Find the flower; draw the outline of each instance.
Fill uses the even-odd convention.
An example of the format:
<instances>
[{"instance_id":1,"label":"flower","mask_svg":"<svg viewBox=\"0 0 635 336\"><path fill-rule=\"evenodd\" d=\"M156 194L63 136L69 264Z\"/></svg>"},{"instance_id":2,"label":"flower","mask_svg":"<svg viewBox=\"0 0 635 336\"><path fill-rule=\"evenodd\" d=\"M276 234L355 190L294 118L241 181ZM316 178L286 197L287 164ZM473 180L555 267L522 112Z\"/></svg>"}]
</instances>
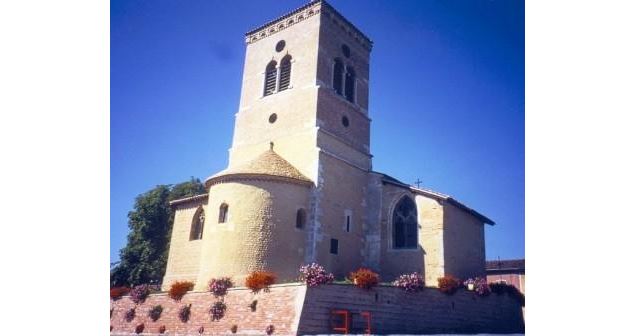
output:
<instances>
[{"instance_id":1,"label":"flower","mask_svg":"<svg viewBox=\"0 0 635 336\"><path fill-rule=\"evenodd\" d=\"M444 293L449 295L453 294L457 291L460 286L460 284L459 280L451 275L446 275L446 276L439 278L438 279L438 286L440 291Z\"/></svg>"},{"instance_id":2,"label":"flower","mask_svg":"<svg viewBox=\"0 0 635 336\"><path fill-rule=\"evenodd\" d=\"M158 290L157 286L153 285L144 284L136 286L130 291L130 297L133 302L137 304L142 303L143 303L150 293Z\"/></svg>"},{"instance_id":3,"label":"flower","mask_svg":"<svg viewBox=\"0 0 635 336\"><path fill-rule=\"evenodd\" d=\"M189 319L191 311L191 304L182 306L179 312L179 319L184 323L186 323Z\"/></svg>"},{"instance_id":4,"label":"flower","mask_svg":"<svg viewBox=\"0 0 635 336\"><path fill-rule=\"evenodd\" d=\"M148 316L155 322L159 319L163 310L163 307L160 305L156 305L152 307L152 309L148 312Z\"/></svg>"},{"instance_id":5,"label":"flower","mask_svg":"<svg viewBox=\"0 0 635 336\"><path fill-rule=\"evenodd\" d=\"M379 278L378 274L369 269L363 268L362 268L350 273L349 277L356 286L364 289L369 290L375 286L379 283Z\"/></svg>"},{"instance_id":6,"label":"flower","mask_svg":"<svg viewBox=\"0 0 635 336\"><path fill-rule=\"evenodd\" d=\"M127 322L130 322L135 318L136 314L136 309L134 308L129 308L125 313L124 317Z\"/></svg>"},{"instance_id":7,"label":"flower","mask_svg":"<svg viewBox=\"0 0 635 336\"><path fill-rule=\"evenodd\" d=\"M212 278L209 283L208 288L209 286L209 290L216 298L226 295L228 289L234 286L233 285L233 284L229 277L221 277L223 278L216 279Z\"/></svg>"},{"instance_id":8,"label":"flower","mask_svg":"<svg viewBox=\"0 0 635 336\"><path fill-rule=\"evenodd\" d=\"M299 280L304 282L310 287L315 287L322 284L326 284L331 283L334 279L333 273L327 273L323 266L316 263L312 263L305 265L301 266L299 270L300 274Z\"/></svg>"},{"instance_id":9,"label":"flower","mask_svg":"<svg viewBox=\"0 0 635 336\"><path fill-rule=\"evenodd\" d=\"M274 284L276 279L276 275L274 273L265 271L255 271L248 275L245 281L246 287L250 288L254 293L255 293L263 289L266 291L270 285Z\"/></svg>"},{"instance_id":10,"label":"flower","mask_svg":"<svg viewBox=\"0 0 635 336\"><path fill-rule=\"evenodd\" d=\"M474 278L470 278L463 283L464 286L470 288L470 284L472 286L477 295L481 296L485 296L490 294L491 291L489 286L484 278L476 277Z\"/></svg>"},{"instance_id":11,"label":"flower","mask_svg":"<svg viewBox=\"0 0 635 336\"><path fill-rule=\"evenodd\" d=\"M135 333L138 334L142 333L145 327L144 323L142 323L140 324L135 327Z\"/></svg>"},{"instance_id":12,"label":"flower","mask_svg":"<svg viewBox=\"0 0 635 336\"><path fill-rule=\"evenodd\" d=\"M416 272L410 274L406 274L399 276L400 277L393 282L394 286L401 288L408 292L415 292L423 290L425 285L424 280L422 275Z\"/></svg>"},{"instance_id":13,"label":"flower","mask_svg":"<svg viewBox=\"0 0 635 336\"><path fill-rule=\"evenodd\" d=\"M212 316L212 320L215 321L220 320L224 315L226 309L226 305L222 302L220 301L216 301L211 307L209 311L210 315Z\"/></svg>"},{"instance_id":14,"label":"flower","mask_svg":"<svg viewBox=\"0 0 635 336\"><path fill-rule=\"evenodd\" d=\"M130 290L129 288L125 287L115 287L110 289L110 296L113 301L119 300L118 299L122 296L128 294L128 293Z\"/></svg>"},{"instance_id":15,"label":"flower","mask_svg":"<svg viewBox=\"0 0 635 336\"><path fill-rule=\"evenodd\" d=\"M273 325L268 325L265 330L265 332L268 334L266 335L271 335L274 331L275 329Z\"/></svg>"},{"instance_id":16,"label":"flower","mask_svg":"<svg viewBox=\"0 0 635 336\"><path fill-rule=\"evenodd\" d=\"M192 290L194 286L194 283L190 281L178 281L171 284L170 289L168 293L169 297L176 301L179 301L187 292Z\"/></svg>"}]
</instances>

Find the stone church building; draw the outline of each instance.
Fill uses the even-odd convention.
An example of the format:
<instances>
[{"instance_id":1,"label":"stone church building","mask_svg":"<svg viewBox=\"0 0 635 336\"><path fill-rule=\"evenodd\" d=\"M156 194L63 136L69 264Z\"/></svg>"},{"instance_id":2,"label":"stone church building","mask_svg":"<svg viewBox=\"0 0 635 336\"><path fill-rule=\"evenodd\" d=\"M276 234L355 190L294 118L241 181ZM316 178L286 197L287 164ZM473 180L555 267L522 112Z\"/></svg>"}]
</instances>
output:
<instances>
[{"instance_id":1,"label":"stone church building","mask_svg":"<svg viewBox=\"0 0 635 336\"><path fill-rule=\"evenodd\" d=\"M451 197L438 192L411 186L387 175L373 170L370 145L369 90L369 58L373 42L325 1L314 1L248 32L240 104L237 112L228 167L206 179L207 194L174 201L175 217L166 272L163 282L165 289L174 281L189 280L196 283L195 290L205 290L211 277L230 276L240 285L248 273L257 270L267 270L277 273L279 282L295 280L300 264L318 262L340 278L359 267L368 267L379 273L382 281L393 281L398 275L416 271L424 274L427 285L435 286L437 277L449 274L462 278L485 275L484 225L493 221Z\"/></svg>"}]
</instances>

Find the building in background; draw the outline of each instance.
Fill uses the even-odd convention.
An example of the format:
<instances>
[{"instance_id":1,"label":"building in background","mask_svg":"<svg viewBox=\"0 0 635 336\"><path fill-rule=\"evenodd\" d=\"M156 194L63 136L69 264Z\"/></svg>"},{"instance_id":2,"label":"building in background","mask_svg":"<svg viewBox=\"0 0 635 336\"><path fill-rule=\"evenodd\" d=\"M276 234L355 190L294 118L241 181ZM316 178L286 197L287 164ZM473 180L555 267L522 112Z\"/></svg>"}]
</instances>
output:
<instances>
[{"instance_id":1,"label":"building in background","mask_svg":"<svg viewBox=\"0 0 635 336\"><path fill-rule=\"evenodd\" d=\"M523 295L525 291L525 259L516 259L514 260L495 260L486 262L487 283L497 283L501 282L515 286Z\"/></svg>"}]
</instances>

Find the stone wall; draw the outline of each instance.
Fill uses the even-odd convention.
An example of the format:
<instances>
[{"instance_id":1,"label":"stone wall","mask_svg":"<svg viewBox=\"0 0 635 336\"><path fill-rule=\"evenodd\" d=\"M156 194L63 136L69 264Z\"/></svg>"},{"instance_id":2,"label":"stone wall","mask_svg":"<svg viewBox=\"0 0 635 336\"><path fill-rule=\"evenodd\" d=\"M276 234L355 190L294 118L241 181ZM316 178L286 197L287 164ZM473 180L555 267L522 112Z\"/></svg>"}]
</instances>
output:
<instances>
[{"instance_id":1,"label":"stone wall","mask_svg":"<svg viewBox=\"0 0 635 336\"><path fill-rule=\"evenodd\" d=\"M332 328L336 321L331 319L331 310L348 310L351 314L351 333L363 333L367 319L361 316L361 312L370 312L371 333L379 334L479 333L514 333L525 332L521 306L509 296L492 294L486 297L480 297L463 289L450 297L433 288L428 288L418 293L408 293L396 287L380 287L367 291L348 285L327 285L308 289L300 284L273 285L269 292L254 294L246 288L230 289L224 300L227 306L226 315L219 321L211 321L208 309L216 300L210 293L202 292L188 293L178 304L163 293L152 295L137 308L137 315L131 323L124 320L125 311L135 305L127 296L110 304L114 310L110 322L114 328L110 335L127 335L134 333L135 325L145 323L144 335L156 335L160 326L166 325L166 335L197 335L200 327L204 328L203 335L231 335L232 324L238 326L237 334L265 335L265 329L269 324L275 327L274 335L321 334L333 333ZM163 304L164 310L158 322L151 322L146 313L156 304ZM191 319L185 324L178 319L179 307L192 303ZM248 306L257 299L255 312Z\"/></svg>"}]
</instances>

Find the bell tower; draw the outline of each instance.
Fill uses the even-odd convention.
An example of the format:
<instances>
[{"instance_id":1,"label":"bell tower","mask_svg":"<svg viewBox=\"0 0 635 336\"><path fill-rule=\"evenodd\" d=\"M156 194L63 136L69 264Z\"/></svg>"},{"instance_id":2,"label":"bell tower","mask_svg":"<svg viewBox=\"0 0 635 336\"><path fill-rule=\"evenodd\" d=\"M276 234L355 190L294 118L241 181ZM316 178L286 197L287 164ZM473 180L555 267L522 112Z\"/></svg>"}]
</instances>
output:
<instances>
[{"instance_id":1,"label":"bell tower","mask_svg":"<svg viewBox=\"0 0 635 336\"><path fill-rule=\"evenodd\" d=\"M365 170L370 169L368 101L368 81L369 55L372 42L325 1L314 1L246 33L246 52L239 110L236 116L233 140L230 152L229 167L239 165L252 159L269 148L270 141L274 143L276 152L296 167L306 176L317 182L319 178L319 159L321 151L335 155Z\"/></svg>"}]
</instances>

